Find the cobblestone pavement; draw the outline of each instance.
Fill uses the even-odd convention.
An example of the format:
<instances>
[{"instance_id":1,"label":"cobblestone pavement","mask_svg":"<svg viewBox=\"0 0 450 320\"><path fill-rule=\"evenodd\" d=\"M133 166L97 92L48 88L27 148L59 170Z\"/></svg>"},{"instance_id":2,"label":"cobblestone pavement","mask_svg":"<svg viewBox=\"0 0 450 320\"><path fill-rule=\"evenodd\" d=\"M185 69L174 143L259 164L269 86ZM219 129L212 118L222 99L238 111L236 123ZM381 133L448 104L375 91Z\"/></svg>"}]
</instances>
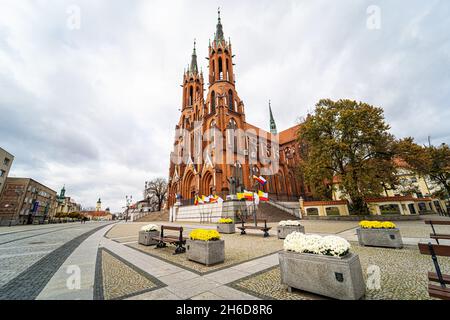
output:
<instances>
[{"instance_id":1,"label":"cobblestone pavement","mask_svg":"<svg viewBox=\"0 0 450 320\"><path fill-rule=\"evenodd\" d=\"M334 234L358 227L358 222L352 221L326 221L302 220L302 225L304 225L307 233L313 233ZM107 233L106 237L121 242L133 241L133 239L137 240L139 230L141 227L150 224L147 222L130 222L126 223L121 223L117 225ZM165 221L159 222L151 222L152 224L161 225L172 225L183 226L186 230L186 236L189 231L195 228L216 229L216 224L203 224L190 222L190 223L185 222L181 223L177 222L172 223ZM270 234L276 236L278 223L268 223L268 226L272 227ZM250 231L248 233L261 234L261 231Z\"/></svg>"},{"instance_id":2,"label":"cobblestone pavement","mask_svg":"<svg viewBox=\"0 0 450 320\"><path fill-rule=\"evenodd\" d=\"M135 295L154 290L163 286L163 284L155 278L151 277L107 250L101 249L99 254L101 267L101 296L96 298L107 300L122 299Z\"/></svg>"},{"instance_id":3,"label":"cobblestone pavement","mask_svg":"<svg viewBox=\"0 0 450 320\"><path fill-rule=\"evenodd\" d=\"M175 247L170 245L164 248L157 248L154 246L146 246L136 243L128 244L128 246L183 267L195 272L202 273L210 272L232 266L240 263L276 252L283 248L283 242L275 236L264 238L262 232L259 234L254 234L240 235L239 233L233 234L222 234L221 237L225 242L225 259L224 263L208 266L188 260L186 254L182 254L174 255Z\"/></svg>"},{"instance_id":4,"label":"cobblestone pavement","mask_svg":"<svg viewBox=\"0 0 450 320\"><path fill-rule=\"evenodd\" d=\"M7 228L0 228L0 299L34 299L44 287L58 267L85 238L91 232L96 229L105 226L105 223L92 222L85 224L74 223L68 224L22 226Z\"/></svg>"},{"instance_id":5,"label":"cobblestone pavement","mask_svg":"<svg viewBox=\"0 0 450 320\"><path fill-rule=\"evenodd\" d=\"M368 247L361 247L354 244L352 250L359 255L365 280L367 279L367 275L365 271L371 265L375 265L380 267L381 275L381 287L379 290L371 289L366 291L365 299L370 300L425 300L430 299L427 290L428 284L427 271L433 271L433 266L430 256L421 255L417 249L388 249ZM260 297L264 299L291 300L299 300L326 299L323 297L296 290L290 293L280 284L280 270L278 266L236 281L231 286L235 288ZM446 259L440 259L440 263L443 273L450 273L450 262Z\"/></svg>"},{"instance_id":6,"label":"cobblestone pavement","mask_svg":"<svg viewBox=\"0 0 450 320\"><path fill-rule=\"evenodd\" d=\"M174 246L161 249L139 245L137 241L139 229L148 223L122 223L110 226L106 223L68 224L0 228L0 299L196 299L325 299L315 295L298 291L289 293L281 287L277 252L283 248L283 241L276 238L276 223L268 224L272 227L270 238L263 238L261 231L252 230L242 237L239 233L221 236L225 241L226 259L224 263L209 267L187 260L186 254L174 255ZM402 249L389 249L361 247L352 241L352 250L359 255L364 273L369 265L378 265L381 271L381 290L367 290L366 299L428 299L426 272L433 270L431 258L420 254L416 246ZM307 233L334 234L353 240L357 221L302 221ZM403 236L416 243L422 238L427 238L431 230L423 221L402 221L397 223ZM68 290L66 284L68 265L79 264L83 272L82 288L78 291ZM184 225L186 237L192 229L199 228L216 229L216 224L180 223L156 222L156 224ZM450 262L443 257L439 261L444 273L450 273ZM448 234L449 229L439 230Z\"/></svg>"},{"instance_id":7,"label":"cobblestone pavement","mask_svg":"<svg viewBox=\"0 0 450 320\"><path fill-rule=\"evenodd\" d=\"M166 286L166 287L130 297L127 299L140 300L179 299L210 299L214 297L217 299L225 300L258 299L253 296L225 285L239 278L250 275L250 272L244 271L250 268L257 271L269 268L273 266L277 263L272 256L263 257L253 261L240 264L224 270L213 272L203 276L187 270L173 264L148 255L124 245L105 238L102 242L102 247L107 249L144 272L150 274Z\"/></svg>"}]
</instances>

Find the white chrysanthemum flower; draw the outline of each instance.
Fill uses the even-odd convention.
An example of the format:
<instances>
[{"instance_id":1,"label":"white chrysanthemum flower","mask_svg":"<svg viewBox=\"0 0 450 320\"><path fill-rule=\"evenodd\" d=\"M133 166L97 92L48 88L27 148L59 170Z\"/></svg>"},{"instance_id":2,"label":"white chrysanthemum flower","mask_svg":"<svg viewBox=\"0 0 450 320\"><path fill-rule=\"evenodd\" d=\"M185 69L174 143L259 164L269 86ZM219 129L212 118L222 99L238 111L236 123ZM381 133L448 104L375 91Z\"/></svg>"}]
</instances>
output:
<instances>
[{"instance_id":1,"label":"white chrysanthemum flower","mask_svg":"<svg viewBox=\"0 0 450 320\"><path fill-rule=\"evenodd\" d=\"M351 246L348 241L340 237L334 236L327 236L323 237L318 235L307 235L298 232L294 232L289 234L284 241L284 250L296 252L301 253L310 253L323 255L338 256L342 256L346 255L349 251Z\"/></svg>"},{"instance_id":2,"label":"white chrysanthemum flower","mask_svg":"<svg viewBox=\"0 0 450 320\"><path fill-rule=\"evenodd\" d=\"M154 224L148 224L150 225L143 226L141 229L141 231L149 232L152 231L156 231L158 230L158 226Z\"/></svg>"}]
</instances>

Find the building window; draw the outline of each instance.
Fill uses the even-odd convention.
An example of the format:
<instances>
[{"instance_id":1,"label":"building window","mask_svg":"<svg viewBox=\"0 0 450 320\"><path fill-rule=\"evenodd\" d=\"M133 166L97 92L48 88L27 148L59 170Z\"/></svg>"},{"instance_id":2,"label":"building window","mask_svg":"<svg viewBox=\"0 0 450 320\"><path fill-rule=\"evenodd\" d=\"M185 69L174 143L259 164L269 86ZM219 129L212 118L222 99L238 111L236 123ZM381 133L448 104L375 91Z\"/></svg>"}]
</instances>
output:
<instances>
[{"instance_id":1,"label":"building window","mask_svg":"<svg viewBox=\"0 0 450 320\"><path fill-rule=\"evenodd\" d=\"M5 175L6 171L2 169L0 169L0 177L3 177Z\"/></svg>"},{"instance_id":2,"label":"building window","mask_svg":"<svg viewBox=\"0 0 450 320\"><path fill-rule=\"evenodd\" d=\"M229 110L234 111L234 103L233 94L232 90L229 90L228 95L228 102Z\"/></svg>"},{"instance_id":3,"label":"building window","mask_svg":"<svg viewBox=\"0 0 450 320\"><path fill-rule=\"evenodd\" d=\"M216 101L216 96L214 91L212 91L211 96L211 113L215 113Z\"/></svg>"},{"instance_id":4,"label":"building window","mask_svg":"<svg viewBox=\"0 0 450 320\"><path fill-rule=\"evenodd\" d=\"M194 87L190 86L189 93L189 106L193 105L193 88Z\"/></svg>"},{"instance_id":5,"label":"building window","mask_svg":"<svg viewBox=\"0 0 450 320\"><path fill-rule=\"evenodd\" d=\"M223 64L222 59L223 58L219 57L218 61L218 65L219 71L218 69L219 75L219 80L223 80Z\"/></svg>"},{"instance_id":6,"label":"building window","mask_svg":"<svg viewBox=\"0 0 450 320\"><path fill-rule=\"evenodd\" d=\"M10 162L10 159L6 158L5 157L3 164L6 166L8 166Z\"/></svg>"}]
</instances>

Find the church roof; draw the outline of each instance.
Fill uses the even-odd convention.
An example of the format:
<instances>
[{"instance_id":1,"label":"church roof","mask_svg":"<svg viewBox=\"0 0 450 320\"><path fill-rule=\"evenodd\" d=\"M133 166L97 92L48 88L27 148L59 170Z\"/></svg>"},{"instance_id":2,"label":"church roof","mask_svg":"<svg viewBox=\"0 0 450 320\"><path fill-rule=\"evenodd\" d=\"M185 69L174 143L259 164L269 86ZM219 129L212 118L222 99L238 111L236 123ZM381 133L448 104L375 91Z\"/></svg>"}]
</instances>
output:
<instances>
[{"instance_id":1,"label":"church roof","mask_svg":"<svg viewBox=\"0 0 450 320\"><path fill-rule=\"evenodd\" d=\"M300 125L298 124L279 133L279 141L280 145L296 140L298 136L298 131L300 127Z\"/></svg>"},{"instance_id":2,"label":"church roof","mask_svg":"<svg viewBox=\"0 0 450 320\"><path fill-rule=\"evenodd\" d=\"M280 132L279 135L279 144L282 145L289 142L296 140L298 135L298 130L300 126L299 124ZM251 129L255 130L256 132L257 133L266 134L267 138L270 139L270 133L249 123L246 123L246 130Z\"/></svg>"}]
</instances>

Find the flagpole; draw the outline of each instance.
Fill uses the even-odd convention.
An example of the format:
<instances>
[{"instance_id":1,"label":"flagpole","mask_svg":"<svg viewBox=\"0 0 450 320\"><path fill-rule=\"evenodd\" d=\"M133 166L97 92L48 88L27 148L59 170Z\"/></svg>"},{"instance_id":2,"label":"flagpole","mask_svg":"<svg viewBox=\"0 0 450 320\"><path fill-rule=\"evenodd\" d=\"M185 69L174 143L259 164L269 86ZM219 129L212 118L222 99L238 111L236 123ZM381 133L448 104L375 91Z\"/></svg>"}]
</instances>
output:
<instances>
[{"instance_id":1,"label":"flagpole","mask_svg":"<svg viewBox=\"0 0 450 320\"><path fill-rule=\"evenodd\" d=\"M257 224L256 210L255 197L255 193L257 192L255 191L252 197L253 201L254 213L254 222L256 226ZM254 186L256 191L257 184L259 182L255 182L255 185Z\"/></svg>"}]
</instances>

